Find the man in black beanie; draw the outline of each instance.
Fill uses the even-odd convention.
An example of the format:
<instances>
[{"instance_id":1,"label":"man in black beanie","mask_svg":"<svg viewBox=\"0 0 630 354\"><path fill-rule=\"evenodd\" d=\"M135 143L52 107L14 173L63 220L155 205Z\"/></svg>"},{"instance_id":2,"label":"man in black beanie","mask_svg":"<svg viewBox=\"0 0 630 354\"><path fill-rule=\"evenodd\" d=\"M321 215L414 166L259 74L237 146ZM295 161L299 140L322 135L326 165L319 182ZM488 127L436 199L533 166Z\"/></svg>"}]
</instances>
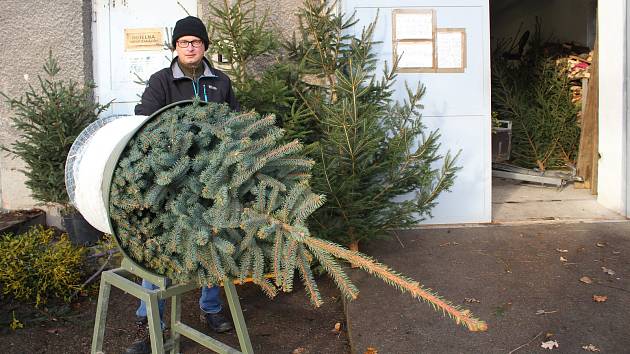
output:
<instances>
[{"instance_id":1,"label":"man in black beanie","mask_svg":"<svg viewBox=\"0 0 630 354\"><path fill-rule=\"evenodd\" d=\"M170 66L157 72L150 77L140 102L135 108L135 115L150 115L168 104L197 97L204 101L211 102L227 103L234 110L239 110L240 108L232 89L230 80L223 72L211 67L204 54L208 48L209 40L206 28L200 19L192 16L188 16L176 22L173 32L172 45L178 56L172 61Z\"/></svg>"},{"instance_id":2,"label":"man in black beanie","mask_svg":"<svg viewBox=\"0 0 630 354\"><path fill-rule=\"evenodd\" d=\"M209 40L206 28L201 19L191 16L178 20L173 31L172 44L177 53L177 57L172 61L170 66L157 72L150 77L140 102L135 108L135 115L150 115L167 105L172 103L197 97L204 101L210 102L227 103L233 111L240 108L232 89L230 80L223 72L211 67L204 54L208 48ZM220 298L220 287L202 287L199 303L200 309L200 318L209 328L218 333L226 332L232 329L232 325L222 314L222 304ZM126 350L126 354L151 353L150 339L146 330L147 322L146 304L142 301L136 312L140 338L136 341ZM145 288L154 289L157 287L144 279L142 283ZM163 314L164 300L159 301L160 318Z\"/></svg>"}]
</instances>

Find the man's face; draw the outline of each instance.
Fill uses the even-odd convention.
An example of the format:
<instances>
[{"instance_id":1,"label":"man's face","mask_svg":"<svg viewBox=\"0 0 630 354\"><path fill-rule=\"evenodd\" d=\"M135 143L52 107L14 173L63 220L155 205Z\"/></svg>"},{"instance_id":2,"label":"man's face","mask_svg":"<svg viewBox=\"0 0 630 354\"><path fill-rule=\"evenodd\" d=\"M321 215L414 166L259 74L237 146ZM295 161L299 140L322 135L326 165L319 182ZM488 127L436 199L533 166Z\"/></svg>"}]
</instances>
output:
<instances>
[{"instance_id":1,"label":"man's face","mask_svg":"<svg viewBox=\"0 0 630 354\"><path fill-rule=\"evenodd\" d=\"M199 37L194 36L186 35L188 36L183 36L178 39L176 45L176 50L178 57L180 63L186 66L190 66L195 67L200 64L204 55L205 49L204 44ZM200 45L198 47L194 47L194 44L199 44L200 41Z\"/></svg>"}]
</instances>

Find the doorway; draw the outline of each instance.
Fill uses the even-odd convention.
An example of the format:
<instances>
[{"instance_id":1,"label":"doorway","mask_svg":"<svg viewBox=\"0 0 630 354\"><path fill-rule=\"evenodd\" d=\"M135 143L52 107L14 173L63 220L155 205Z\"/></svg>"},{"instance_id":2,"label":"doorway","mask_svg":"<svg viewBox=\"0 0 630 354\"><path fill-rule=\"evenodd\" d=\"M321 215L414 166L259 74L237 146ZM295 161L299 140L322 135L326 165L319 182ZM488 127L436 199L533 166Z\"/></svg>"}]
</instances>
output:
<instances>
[{"instance_id":1,"label":"doorway","mask_svg":"<svg viewBox=\"0 0 630 354\"><path fill-rule=\"evenodd\" d=\"M596 173L585 175L583 167L581 172L577 161L586 159L578 153L580 149L597 151L597 135L593 133L590 141L580 136L580 126L586 135L597 126L589 126L584 116L589 117L587 102L592 105L597 96L589 97L589 88L597 91L596 83L592 82L596 68L596 46L597 0L559 0L555 1L535 0L525 2L514 0L491 0L490 7L493 88L493 135L492 222L507 222L593 220L625 219L619 214L597 203L597 182ZM563 71L564 86L560 88L555 80L556 74L540 63L553 60ZM597 159L593 159L587 169L597 168ZM554 94L554 87L565 90L566 94ZM548 96L537 94L542 89ZM520 85L517 80L527 81Z\"/></svg>"}]
</instances>

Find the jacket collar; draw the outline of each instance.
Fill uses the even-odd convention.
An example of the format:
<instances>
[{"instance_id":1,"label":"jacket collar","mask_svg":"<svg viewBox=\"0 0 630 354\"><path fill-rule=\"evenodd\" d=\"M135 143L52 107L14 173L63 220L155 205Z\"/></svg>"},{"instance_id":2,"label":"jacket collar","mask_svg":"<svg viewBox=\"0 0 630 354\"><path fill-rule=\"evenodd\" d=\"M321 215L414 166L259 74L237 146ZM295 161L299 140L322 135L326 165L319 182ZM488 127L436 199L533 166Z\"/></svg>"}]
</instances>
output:
<instances>
[{"instance_id":1,"label":"jacket collar","mask_svg":"<svg viewBox=\"0 0 630 354\"><path fill-rule=\"evenodd\" d=\"M179 66L177 61L179 57L175 57L171 64L171 68L173 75L173 80L184 79L192 79L187 77L184 73ZM204 77L212 78L217 77L213 72L205 56L202 61L204 68L203 74L198 78L200 79Z\"/></svg>"}]
</instances>

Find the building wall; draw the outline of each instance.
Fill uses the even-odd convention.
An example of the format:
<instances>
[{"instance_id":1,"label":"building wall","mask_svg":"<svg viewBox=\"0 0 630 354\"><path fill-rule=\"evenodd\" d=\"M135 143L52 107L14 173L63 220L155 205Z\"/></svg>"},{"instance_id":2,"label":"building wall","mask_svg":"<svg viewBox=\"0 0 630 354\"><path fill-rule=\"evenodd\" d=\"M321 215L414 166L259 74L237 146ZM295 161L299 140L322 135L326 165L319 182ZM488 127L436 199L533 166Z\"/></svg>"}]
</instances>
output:
<instances>
[{"instance_id":1,"label":"building wall","mask_svg":"<svg viewBox=\"0 0 630 354\"><path fill-rule=\"evenodd\" d=\"M625 67L627 62L624 51L626 43L626 0L618 1L605 1L601 0L598 7L599 27L599 150L600 156L598 170L598 202L608 208L626 215L626 184L627 178L625 174L627 157L626 142L626 129L627 125L625 116L626 102L626 95Z\"/></svg>"},{"instance_id":2,"label":"building wall","mask_svg":"<svg viewBox=\"0 0 630 354\"><path fill-rule=\"evenodd\" d=\"M33 0L1 0L0 6L0 39L2 54L0 58L0 91L11 97L20 97L28 88L29 83L37 88L37 75L44 75L42 67L50 49L58 60L62 70L59 76L82 82L92 79L91 33L91 2L78 0L39 1ZM35 203L30 196L30 192L24 184L25 178L18 170L24 168L23 162L1 151L0 156L0 208L5 209L31 208ZM3 99L0 103L0 145L7 146L14 142L18 133L10 126L11 111Z\"/></svg>"}]
</instances>

